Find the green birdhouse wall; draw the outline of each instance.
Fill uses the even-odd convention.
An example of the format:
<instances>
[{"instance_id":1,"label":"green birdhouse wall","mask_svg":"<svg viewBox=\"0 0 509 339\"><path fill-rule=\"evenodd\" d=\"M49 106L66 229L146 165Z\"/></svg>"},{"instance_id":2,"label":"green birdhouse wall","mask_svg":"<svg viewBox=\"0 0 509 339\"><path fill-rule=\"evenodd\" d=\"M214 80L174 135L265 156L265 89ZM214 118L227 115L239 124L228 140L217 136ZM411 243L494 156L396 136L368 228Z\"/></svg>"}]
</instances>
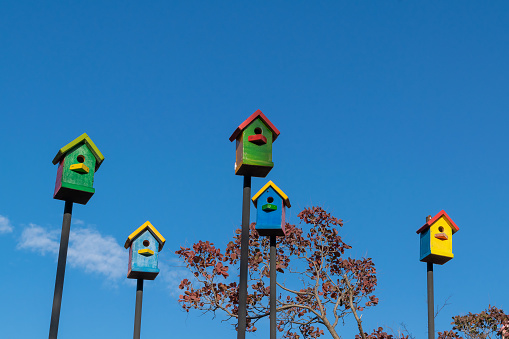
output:
<instances>
[{"instance_id":1,"label":"green birdhouse wall","mask_svg":"<svg viewBox=\"0 0 509 339\"><path fill-rule=\"evenodd\" d=\"M93 186L95 173L104 159L101 153L86 134L84 134L61 149L53 161L54 164L59 163L54 194L54 198L59 200L70 201L81 204L86 204L95 192Z\"/></svg>"},{"instance_id":2,"label":"green birdhouse wall","mask_svg":"<svg viewBox=\"0 0 509 339\"><path fill-rule=\"evenodd\" d=\"M230 138L230 141L236 140L236 152L235 175L245 175L257 177L266 177L274 165L272 161L272 144L280 133L277 129L265 116L259 109L237 128Z\"/></svg>"}]
</instances>

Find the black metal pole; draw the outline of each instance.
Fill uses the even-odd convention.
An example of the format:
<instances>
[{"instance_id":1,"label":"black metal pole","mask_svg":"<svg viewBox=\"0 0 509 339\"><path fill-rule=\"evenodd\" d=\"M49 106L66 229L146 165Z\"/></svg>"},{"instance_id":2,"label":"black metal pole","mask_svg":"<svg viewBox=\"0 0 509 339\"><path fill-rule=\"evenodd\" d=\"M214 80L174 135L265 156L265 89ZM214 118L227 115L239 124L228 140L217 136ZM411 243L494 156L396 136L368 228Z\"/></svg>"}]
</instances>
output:
<instances>
[{"instance_id":1,"label":"black metal pole","mask_svg":"<svg viewBox=\"0 0 509 339\"><path fill-rule=\"evenodd\" d=\"M427 289L428 311L428 339L435 339L434 313L434 298L433 275L433 263L427 262Z\"/></svg>"},{"instance_id":2,"label":"black metal pole","mask_svg":"<svg viewBox=\"0 0 509 339\"><path fill-rule=\"evenodd\" d=\"M72 213L73 201L65 201L61 235L57 269L52 310L49 334L49 339L57 339L62 296L65 272L69 237Z\"/></svg>"},{"instance_id":3,"label":"black metal pole","mask_svg":"<svg viewBox=\"0 0 509 339\"><path fill-rule=\"evenodd\" d=\"M143 287L143 279L137 279L136 301L135 307L135 311L134 330L133 339L138 339L140 338L141 328L141 319L142 309Z\"/></svg>"},{"instance_id":4,"label":"black metal pole","mask_svg":"<svg viewBox=\"0 0 509 339\"><path fill-rule=\"evenodd\" d=\"M244 176L243 187L242 223L241 242L240 272L239 293L238 327L237 334L237 339L245 339L245 335L247 318L247 308L246 310L247 297L248 261L249 239L250 199L251 191L251 176Z\"/></svg>"},{"instance_id":5,"label":"black metal pole","mask_svg":"<svg viewBox=\"0 0 509 339\"><path fill-rule=\"evenodd\" d=\"M272 235L270 237L270 339L276 339L276 236Z\"/></svg>"}]
</instances>

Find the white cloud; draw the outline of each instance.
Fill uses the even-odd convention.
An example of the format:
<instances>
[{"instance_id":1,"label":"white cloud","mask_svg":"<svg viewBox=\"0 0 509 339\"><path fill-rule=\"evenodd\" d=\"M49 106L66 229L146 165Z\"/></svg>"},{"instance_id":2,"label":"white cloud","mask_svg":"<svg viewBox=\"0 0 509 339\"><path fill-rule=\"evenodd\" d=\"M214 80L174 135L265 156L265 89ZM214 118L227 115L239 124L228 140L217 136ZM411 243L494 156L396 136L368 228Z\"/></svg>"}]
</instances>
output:
<instances>
[{"instance_id":1,"label":"white cloud","mask_svg":"<svg viewBox=\"0 0 509 339\"><path fill-rule=\"evenodd\" d=\"M22 233L21 238L16 248L23 249L28 249L35 252L38 252L44 255L47 253L57 254L59 249L59 244L58 240L59 232L57 231L48 231L42 227L31 223L28 227L24 229Z\"/></svg>"},{"instance_id":2,"label":"white cloud","mask_svg":"<svg viewBox=\"0 0 509 339\"><path fill-rule=\"evenodd\" d=\"M85 269L86 272L92 272L104 275L110 279L118 279L123 278L127 275L128 251L123 248L113 237L101 235L97 230L82 228L71 231L70 238L70 244L68 254L69 262L71 266Z\"/></svg>"},{"instance_id":3,"label":"white cloud","mask_svg":"<svg viewBox=\"0 0 509 339\"><path fill-rule=\"evenodd\" d=\"M7 217L0 215L0 234L5 233L9 233L13 231L13 227L10 222L10 221Z\"/></svg>"},{"instance_id":4,"label":"white cloud","mask_svg":"<svg viewBox=\"0 0 509 339\"><path fill-rule=\"evenodd\" d=\"M83 220L79 219L75 219L77 218L73 219L72 220L72 224L75 225L83 225L86 223Z\"/></svg>"},{"instance_id":5,"label":"white cloud","mask_svg":"<svg viewBox=\"0 0 509 339\"><path fill-rule=\"evenodd\" d=\"M67 259L68 264L72 267L83 269L89 273L95 273L103 275L110 280L124 279L127 273L128 253L113 237L101 235L97 230L88 228L71 229ZM44 255L47 253L57 255L59 250L59 239L60 231L56 230L50 231L40 226L31 223L22 233L21 238L17 246L20 249L27 249Z\"/></svg>"}]
</instances>

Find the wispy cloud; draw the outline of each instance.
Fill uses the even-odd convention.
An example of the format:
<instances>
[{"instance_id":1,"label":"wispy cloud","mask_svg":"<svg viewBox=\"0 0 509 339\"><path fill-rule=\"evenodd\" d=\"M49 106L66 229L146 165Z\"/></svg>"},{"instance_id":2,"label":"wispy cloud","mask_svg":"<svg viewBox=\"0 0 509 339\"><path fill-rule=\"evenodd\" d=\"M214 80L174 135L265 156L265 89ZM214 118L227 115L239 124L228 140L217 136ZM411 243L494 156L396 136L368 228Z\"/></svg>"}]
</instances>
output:
<instances>
[{"instance_id":1,"label":"wispy cloud","mask_svg":"<svg viewBox=\"0 0 509 339\"><path fill-rule=\"evenodd\" d=\"M70 238L70 244L68 253L69 263L74 267L84 268L86 272L100 273L110 279L115 279L124 278L127 272L128 253L113 237L101 235L97 230L82 228L71 231Z\"/></svg>"},{"instance_id":2,"label":"wispy cloud","mask_svg":"<svg viewBox=\"0 0 509 339\"><path fill-rule=\"evenodd\" d=\"M187 268L186 268L184 263L177 258L173 258L161 260L161 257L159 263L160 273L161 279L165 286L168 290L171 296L177 297L179 294L183 294L179 287L181 281L186 278L191 281L195 281L195 278Z\"/></svg>"},{"instance_id":3,"label":"wispy cloud","mask_svg":"<svg viewBox=\"0 0 509 339\"><path fill-rule=\"evenodd\" d=\"M68 262L70 266L82 269L89 273L96 273L102 275L111 280L117 280L125 277L127 270L128 253L112 236L104 236L94 229L88 228L77 228L71 229L68 253ZM60 231L56 230L48 230L40 226L34 224L30 224L23 231L19 242L17 246L20 249L25 249L45 255L47 253L57 255L59 248L59 241Z\"/></svg>"},{"instance_id":4,"label":"wispy cloud","mask_svg":"<svg viewBox=\"0 0 509 339\"><path fill-rule=\"evenodd\" d=\"M24 229L21 235L20 241L18 242L17 249L26 249L30 250L34 252L38 252L44 255L47 253L55 254L58 253L59 247L58 237L60 232L56 230L49 231L42 227L35 224L30 223L29 226Z\"/></svg>"},{"instance_id":5,"label":"wispy cloud","mask_svg":"<svg viewBox=\"0 0 509 339\"><path fill-rule=\"evenodd\" d=\"M4 216L0 215L0 234L5 233L9 233L13 231L13 227L8 218Z\"/></svg>"},{"instance_id":6,"label":"wispy cloud","mask_svg":"<svg viewBox=\"0 0 509 339\"><path fill-rule=\"evenodd\" d=\"M84 225L85 223L84 221L80 219L75 218L73 219L72 220L72 224L75 225Z\"/></svg>"}]
</instances>

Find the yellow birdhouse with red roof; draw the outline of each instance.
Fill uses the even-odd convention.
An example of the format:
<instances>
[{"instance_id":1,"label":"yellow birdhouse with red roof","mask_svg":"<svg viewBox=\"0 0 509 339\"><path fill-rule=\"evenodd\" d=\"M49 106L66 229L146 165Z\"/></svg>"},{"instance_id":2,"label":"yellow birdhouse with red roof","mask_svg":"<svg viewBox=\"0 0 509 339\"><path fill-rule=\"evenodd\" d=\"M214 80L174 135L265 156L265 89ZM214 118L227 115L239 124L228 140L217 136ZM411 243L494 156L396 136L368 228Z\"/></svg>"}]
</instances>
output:
<instances>
[{"instance_id":1,"label":"yellow birdhouse with red roof","mask_svg":"<svg viewBox=\"0 0 509 339\"><path fill-rule=\"evenodd\" d=\"M443 209L436 215L428 220L422 227L417 230L417 234L420 234L420 261L442 265L454 257L452 250L452 235L457 232L459 228Z\"/></svg>"}]
</instances>

